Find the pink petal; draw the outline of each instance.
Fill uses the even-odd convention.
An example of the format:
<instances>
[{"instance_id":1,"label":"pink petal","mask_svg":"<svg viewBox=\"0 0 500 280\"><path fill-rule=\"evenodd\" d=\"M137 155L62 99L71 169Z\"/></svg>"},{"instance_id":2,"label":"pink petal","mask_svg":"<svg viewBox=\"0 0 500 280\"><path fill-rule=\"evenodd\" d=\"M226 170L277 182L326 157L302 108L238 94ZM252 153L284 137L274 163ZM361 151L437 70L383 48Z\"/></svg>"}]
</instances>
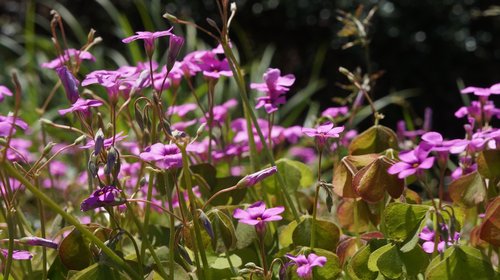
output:
<instances>
[{"instance_id":1,"label":"pink petal","mask_svg":"<svg viewBox=\"0 0 500 280\"><path fill-rule=\"evenodd\" d=\"M417 168L424 169L428 169L432 167L434 163L435 158L434 157L430 157L426 159L419 165L419 167Z\"/></svg>"}]
</instances>

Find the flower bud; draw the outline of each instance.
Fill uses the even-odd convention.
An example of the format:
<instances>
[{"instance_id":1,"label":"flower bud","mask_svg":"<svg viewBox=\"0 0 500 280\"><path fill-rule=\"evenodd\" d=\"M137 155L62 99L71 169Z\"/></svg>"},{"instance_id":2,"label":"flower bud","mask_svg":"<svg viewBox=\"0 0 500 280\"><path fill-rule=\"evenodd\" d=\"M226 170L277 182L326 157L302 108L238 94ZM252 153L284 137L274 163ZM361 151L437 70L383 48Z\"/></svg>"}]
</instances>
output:
<instances>
[{"instance_id":1,"label":"flower bud","mask_svg":"<svg viewBox=\"0 0 500 280\"><path fill-rule=\"evenodd\" d=\"M200 209L198 209L199 211L199 219L204 227L208 235L213 239L215 238L215 236L211 222L207 215Z\"/></svg>"},{"instance_id":2,"label":"flower bud","mask_svg":"<svg viewBox=\"0 0 500 280\"><path fill-rule=\"evenodd\" d=\"M79 82L78 81L73 75L65 66L62 66L58 68L57 67L56 71L58 75L65 90L67 98L72 104L76 102L77 101L79 97L78 86Z\"/></svg>"},{"instance_id":3,"label":"flower bud","mask_svg":"<svg viewBox=\"0 0 500 280\"><path fill-rule=\"evenodd\" d=\"M254 173L246 176L237 183L238 188L245 188L253 186L259 182L277 172L277 168L276 166L272 166L272 167L267 168Z\"/></svg>"},{"instance_id":4,"label":"flower bud","mask_svg":"<svg viewBox=\"0 0 500 280\"><path fill-rule=\"evenodd\" d=\"M104 134L101 128L99 128L99 129L95 135L94 141L95 143L95 149L94 154L97 155L99 154L104 146Z\"/></svg>"},{"instance_id":5,"label":"flower bud","mask_svg":"<svg viewBox=\"0 0 500 280\"><path fill-rule=\"evenodd\" d=\"M171 35L170 37L169 46L167 53L167 71L170 71L174 65L177 57L184 43L184 38L175 35Z\"/></svg>"},{"instance_id":6,"label":"flower bud","mask_svg":"<svg viewBox=\"0 0 500 280\"><path fill-rule=\"evenodd\" d=\"M55 249L59 248L58 247L58 243L54 242L54 241L38 237L24 237L22 238L17 240L17 243L24 244L32 246L39 246Z\"/></svg>"}]
</instances>

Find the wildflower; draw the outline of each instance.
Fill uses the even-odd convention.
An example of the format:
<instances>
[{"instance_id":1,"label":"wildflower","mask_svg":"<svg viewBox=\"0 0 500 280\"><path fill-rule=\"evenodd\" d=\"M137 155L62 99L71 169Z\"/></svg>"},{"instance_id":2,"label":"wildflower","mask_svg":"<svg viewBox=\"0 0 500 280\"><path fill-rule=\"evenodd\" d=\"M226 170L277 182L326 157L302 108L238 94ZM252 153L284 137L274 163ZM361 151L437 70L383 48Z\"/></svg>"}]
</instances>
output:
<instances>
[{"instance_id":1,"label":"wildflower","mask_svg":"<svg viewBox=\"0 0 500 280\"><path fill-rule=\"evenodd\" d=\"M303 254L296 256L289 254L285 255L293 262L291 263L297 265L297 269L296 272L299 277L307 279L311 279L312 275L312 271L313 267L317 266L322 267L326 264L327 258L323 256L319 256L311 252L307 257Z\"/></svg>"},{"instance_id":2,"label":"wildflower","mask_svg":"<svg viewBox=\"0 0 500 280\"><path fill-rule=\"evenodd\" d=\"M240 223L248 224L255 226L255 229L259 236L263 235L265 231L265 226L266 222L277 221L283 219L279 214L285 211L283 206L266 209L266 204L262 201L258 201L248 207L246 211L238 208L234 211L233 216L234 218L238 219Z\"/></svg>"},{"instance_id":3,"label":"wildflower","mask_svg":"<svg viewBox=\"0 0 500 280\"><path fill-rule=\"evenodd\" d=\"M5 86L1 85L0 86L0 102L3 102L5 96L12 96L13 94L10 90L10 89Z\"/></svg>"},{"instance_id":4,"label":"wildflower","mask_svg":"<svg viewBox=\"0 0 500 280\"><path fill-rule=\"evenodd\" d=\"M389 174L398 174L398 178L403 179L414 174L418 174L424 170L432 167L434 163L435 157L428 157L429 151L419 146L413 150L403 153L399 155L401 162L396 163L389 168L388 171Z\"/></svg>"},{"instance_id":5,"label":"wildflower","mask_svg":"<svg viewBox=\"0 0 500 280\"><path fill-rule=\"evenodd\" d=\"M492 94L500 94L500 84L496 84L488 88L474 87L467 87L461 90L462 95L463 94L472 93L477 96L482 97L487 97L491 95Z\"/></svg>"},{"instance_id":6,"label":"wildflower","mask_svg":"<svg viewBox=\"0 0 500 280\"><path fill-rule=\"evenodd\" d=\"M62 67L56 68L56 71L58 75L65 90L67 98L71 103L75 103L79 98L78 86L79 82L74 76L65 66L60 66Z\"/></svg>"},{"instance_id":7,"label":"wildflower","mask_svg":"<svg viewBox=\"0 0 500 280\"><path fill-rule=\"evenodd\" d=\"M169 36L173 34L170 31L174 28L170 28L169 30L153 32L145 31L141 31L135 33L137 34L123 39L122 42L127 44L131 42L139 39L144 40L144 46L148 57L151 57L154 51L154 44L156 39L160 37Z\"/></svg>"},{"instance_id":8,"label":"wildflower","mask_svg":"<svg viewBox=\"0 0 500 280\"><path fill-rule=\"evenodd\" d=\"M227 119L227 117L229 110L237 105L237 103L236 99L231 99L221 105L215 106L212 109L213 118L213 122L212 126L219 125L223 125L224 123ZM201 118L199 122L206 122L208 125L208 120L210 116L210 112L207 112L205 118Z\"/></svg>"},{"instance_id":9,"label":"wildflower","mask_svg":"<svg viewBox=\"0 0 500 280\"><path fill-rule=\"evenodd\" d=\"M221 76L232 77L232 72L230 69L227 59L219 60L213 55L206 55L202 57L201 63L199 66L202 71L205 78L218 80Z\"/></svg>"},{"instance_id":10,"label":"wildflower","mask_svg":"<svg viewBox=\"0 0 500 280\"><path fill-rule=\"evenodd\" d=\"M180 151L178 147L174 144L169 144L165 145L161 143L156 143L149 147L143 152L139 155L141 159L147 161L154 161L159 168L169 169L172 168L177 168L182 166L182 156Z\"/></svg>"},{"instance_id":11,"label":"wildflower","mask_svg":"<svg viewBox=\"0 0 500 280\"><path fill-rule=\"evenodd\" d=\"M82 201L80 209L85 212L94 209L101 207L110 206L115 206L120 205L125 203L124 199L120 198L119 194L121 191L114 186L106 186L93 192L89 197Z\"/></svg>"},{"instance_id":12,"label":"wildflower","mask_svg":"<svg viewBox=\"0 0 500 280\"><path fill-rule=\"evenodd\" d=\"M0 115L0 137L4 136L8 136L11 131L12 126L16 126L24 130L28 129L28 124L22 120L18 117L16 118L10 113L9 115L5 116ZM16 131L15 127L12 131L14 134Z\"/></svg>"},{"instance_id":13,"label":"wildflower","mask_svg":"<svg viewBox=\"0 0 500 280\"><path fill-rule=\"evenodd\" d=\"M279 69L270 68L264 73L263 78L265 83L251 83L250 88L267 94L266 96L258 97L256 107L258 109L264 107L267 113L271 113L276 111L278 109L278 105L284 105L286 100L284 94L289 91L289 87L292 86L295 81L294 75L290 74L281 77L281 73Z\"/></svg>"},{"instance_id":14,"label":"wildflower","mask_svg":"<svg viewBox=\"0 0 500 280\"><path fill-rule=\"evenodd\" d=\"M457 118L467 117L472 118L480 125L484 120L485 123L489 123L492 117L500 118L500 109L496 108L493 101L487 101L482 103L478 101L472 101L470 106L464 106L460 108L454 113Z\"/></svg>"},{"instance_id":15,"label":"wildflower","mask_svg":"<svg viewBox=\"0 0 500 280\"><path fill-rule=\"evenodd\" d=\"M320 147L324 145L326 142L328 138L337 138L341 136L338 134L344 131L344 126L336 127L334 127L334 123L328 122L319 126L315 129L311 128L303 128L302 131L305 134L310 137L314 137L317 140Z\"/></svg>"},{"instance_id":16,"label":"wildflower","mask_svg":"<svg viewBox=\"0 0 500 280\"><path fill-rule=\"evenodd\" d=\"M438 252L444 252L446 245L450 246L460 238L460 234L458 232L454 232L453 239L450 235L450 232L446 224L441 224L441 233L439 237L439 242L437 246ZM426 225L419 234L419 238L425 242L422 245L423 250L427 253L433 253L435 245L435 234L437 233L427 226Z\"/></svg>"},{"instance_id":17,"label":"wildflower","mask_svg":"<svg viewBox=\"0 0 500 280\"><path fill-rule=\"evenodd\" d=\"M321 116L325 117L329 117L334 118L346 115L348 112L349 108L346 106L342 106L340 107L331 107L322 112Z\"/></svg>"},{"instance_id":18,"label":"wildflower","mask_svg":"<svg viewBox=\"0 0 500 280\"><path fill-rule=\"evenodd\" d=\"M175 208L181 207L180 206L179 198L176 191L172 197L172 206ZM202 194L201 193L198 186L196 186L192 188L193 194L194 192L195 197L200 198ZM189 201L189 196L187 191L182 191L181 193L183 198L185 202Z\"/></svg>"},{"instance_id":19,"label":"wildflower","mask_svg":"<svg viewBox=\"0 0 500 280\"><path fill-rule=\"evenodd\" d=\"M185 104L173 106L170 106L167 110L166 114L167 116L171 116L175 114L181 117L185 117L188 113L197 109L198 107L196 104L192 103L187 103Z\"/></svg>"},{"instance_id":20,"label":"wildflower","mask_svg":"<svg viewBox=\"0 0 500 280\"><path fill-rule=\"evenodd\" d=\"M277 171L277 167L275 166L271 166L273 167L266 168L246 176L237 183L237 186L242 188L249 187L253 186L266 178L276 173Z\"/></svg>"},{"instance_id":21,"label":"wildflower","mask_svg":"<svg viewBox=\"0 0 500 280\"><path fill-rule=\"evenodd\" d=\"M89 112L89 108L92 107L97 107L103 105L102 101L91 99L84 100L86 99L79 98L75 103L73 103L71 107L67 109L63 109L58 111L60 115L64 115L71 112L79 111L84 113L84 114Z\"/></svg>"},{"instance_id":22,"label":"wildflower","mask_svg":"<svg viewBox=\"0 0 500 280\"><path fill-rule=\"evenodd\" d=\"M95 61L95 58L90 52L73 49L72 48L64 51L64 54L49 62L42 63L41 66L42 68L51 69L56 69L64 65L68 60L69 59L73 58L75 62L81 62L82 60L86 60Z\"/></svg>"},{"instance_id":23,"label":"wildflower","mask_svg":"<svg viewBox=\"0 0 500 280\"><path fill-rule=\"evenodd\" d=\"M15 260L28 260L32 258L33 257L31 253L27 251L19 250L13 250L12 257ZM6 249L1 249L0 247L0 251L2 255L6 258L8 257L8 250Z\"/></svg>"}]
</instances>

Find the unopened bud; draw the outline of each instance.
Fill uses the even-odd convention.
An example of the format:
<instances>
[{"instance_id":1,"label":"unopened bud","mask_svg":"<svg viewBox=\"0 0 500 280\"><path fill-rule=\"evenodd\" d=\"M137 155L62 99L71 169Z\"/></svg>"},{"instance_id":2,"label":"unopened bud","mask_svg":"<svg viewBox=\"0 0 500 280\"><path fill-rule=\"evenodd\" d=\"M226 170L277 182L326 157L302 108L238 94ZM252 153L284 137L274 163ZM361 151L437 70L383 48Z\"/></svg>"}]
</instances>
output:
<instances>
[{"instance_id":1,"label":"unopened bud","mask_svg":"<svg viewBox=\"0 0 500 280\"><path fill-rule=\"evenodd\" d=\"M76 145L77 145L84 142L86 139L86 135L82 135L76 139L73 144Z\"/></svg>"},{"instance_id":2,"label":"unopened bud","mask_svg":"<svg viewBox=\"0 0 500 280\"><path fill-rule=\"evenodd\" d=\"M97 155L99 154L104 146L104 134L102 131L102 129L100 129L96 132L94 140L95 143L94 147L95 149L94 154Z\"/></svg>"},{"instance_id":3,"label":"unopened bud","mask_svg":"<svg viewBox=\"0 0 500 280\"><path fill-rule=\"evenodd\" d=\"M42 156L44 156L48 155L53 148L56 144L52 142L49 142L44 148L42 154Z\"/></svg>"},{"instance_id":4,"label":"unopened bud","mask_svg":"<svg viewBox=\"0 0 500 280\"><path fill-rule=\"evenodd\" d=\"M174 23L178 22L178 21L177 17L171 14L167 13L165 13L162 17Z\"/></svg>"},{"instance_id":5,"label":"unopened bud","mask_svg":"<svg viewBox=\"0 0 500 280\"><path fill-rule=\"evenodd\" d=\"M175 63L175 61L184 43L184 38L175 35L171 35L170 37L169 46L167 53L167 71L170 71L173 67Z\"/></svg>"},{"instance_id":6,"label":"unopened bud","mask_svg":"<svg viewBox=\"0 0 500 280\"><path fill-rule=\"evenodd\" d=\"M78 86L79 82L78 81L73 75L65 66L62 66L58 68L57 67L56 71L58 75L65 90L67 98L72 104L76 102L79 98Z\"/></svg>"}]
</instances>

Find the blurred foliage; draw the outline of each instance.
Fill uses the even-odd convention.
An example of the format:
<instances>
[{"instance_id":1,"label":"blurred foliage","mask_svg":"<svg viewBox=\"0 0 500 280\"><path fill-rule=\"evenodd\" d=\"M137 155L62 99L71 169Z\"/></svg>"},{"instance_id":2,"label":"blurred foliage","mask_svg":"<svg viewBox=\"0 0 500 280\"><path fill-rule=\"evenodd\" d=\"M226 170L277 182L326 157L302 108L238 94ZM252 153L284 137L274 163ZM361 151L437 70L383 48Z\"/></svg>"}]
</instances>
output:
<instances>
[{"instance_id":1,"label":"blurred foliage","mask_svg":"<svg viewBox=\"0 0 500 280\"><path fill-rule=\"evenodd\" d=\"M420 89L420 97L412 98L407 108L414 117L423 115L423 108L430 105L434 110L434 128L451 137L457 135L462 123L454 120L453 113L463 103L457 91L463 85L488 86L499 81L500 59L500 38L494 35L500 33L500 13L497 1L469 0L420 1L404 0L397 1L379 0L338 1L316 0L237 0L238 13L233 25L233 39L239 47L243 64L248 65L254 61L258 62L270 45L274 46L271 64L286 73L294 73L298 79L295 89L306 88L300 93L322 103L314 111L333 105L332 97L345 96L346 92L336 85L344 80L338 71L339 65L351 70L358 66L365 67L363 50L358 46L345 50L341 48L348 40L337 35L343 25L336 19L339 9L351 13L361 4L368 8L378 5L378 10L373 19L369 37L373 70L384 70L385 74L378 80L373 93L377 99L389 93L409 88ZM0 83L10 83L8 76L13 66L30 75L24 78L31 83L53 77L53 73L35 74L39 63L55 57L49 34L50 9L56 9L65 20L71 47L78 47L83 43L90 28L95 28L104 41L92 51L98 59L92 68L109 67L140 59L139 46L128 48L121 43L120 39L136 30L166 29L169 23L160 16L167 11L181 18L189 18L206 27L206 17L217 19L217 8L213 0L191 1L173 0L169 1L153 0L104 0L86 1L52 0L37 1L33 0L5 0L0 3ZM387 111L387 124L391 125L402 116L399 109ZM187 47L189 52L198 46L200 42L190 40ZM214 42L197 33L209 45L214 46ZM39 98L40 92L36 93L32 91L30 95ZM184 33L177 27L175 32Z\"/></svg>"}]
</instances>

